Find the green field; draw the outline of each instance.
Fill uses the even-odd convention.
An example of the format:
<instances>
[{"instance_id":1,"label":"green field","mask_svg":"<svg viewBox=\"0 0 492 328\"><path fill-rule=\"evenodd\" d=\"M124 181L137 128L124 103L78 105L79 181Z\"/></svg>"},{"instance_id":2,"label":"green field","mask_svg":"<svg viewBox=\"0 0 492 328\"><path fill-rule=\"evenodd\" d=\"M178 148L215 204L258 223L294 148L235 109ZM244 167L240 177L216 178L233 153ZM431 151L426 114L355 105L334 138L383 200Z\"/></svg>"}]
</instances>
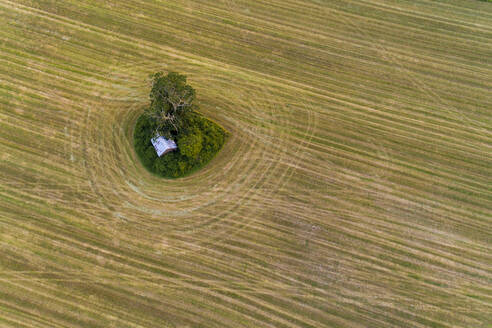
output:
<instances>
[{"instance_id":1,"label":"green field","mask_svg":"<svg viewBox=\"0 0 492 328\"><path fill-rule=\"evenodd\" d=\"M72 328L76 327L492 327L492 3L472 0L367 0L363 1L315 0L112 0L0 0L0 327ZM149 102L150 74L170 70L185 74L196 91L201 113L225 127L231 134L221 152L203 169L183 179L164 180L144 170L132 147L134 123Z\"/></svg>"}]
</instances>

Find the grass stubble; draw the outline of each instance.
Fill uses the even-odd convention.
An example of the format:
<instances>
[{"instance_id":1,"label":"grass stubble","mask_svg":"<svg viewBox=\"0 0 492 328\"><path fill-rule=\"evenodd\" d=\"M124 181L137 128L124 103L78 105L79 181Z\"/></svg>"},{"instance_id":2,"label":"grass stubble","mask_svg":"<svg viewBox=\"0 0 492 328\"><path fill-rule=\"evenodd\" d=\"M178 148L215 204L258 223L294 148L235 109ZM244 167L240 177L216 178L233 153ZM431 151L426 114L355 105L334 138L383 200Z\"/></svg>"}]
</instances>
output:
<instances>
[{"instance_id":1,"label":"grass stubble","mask_svg":"<svg viewBox=\"0 0 492 328\"><path fill-rule=\"evenodd\" d=\"M471 1L247 1L62 1L0 1L0 327L485 327L492 322L491 277L491 166L492 9L487 2ZM148 102L149 74L161 70L173 70L186 74L198 93L201 111L232 133L225 146L207 167L186 178L170 181L159 179L142 168L131 146L133 124Z\"/></svg>"}]
</instances>

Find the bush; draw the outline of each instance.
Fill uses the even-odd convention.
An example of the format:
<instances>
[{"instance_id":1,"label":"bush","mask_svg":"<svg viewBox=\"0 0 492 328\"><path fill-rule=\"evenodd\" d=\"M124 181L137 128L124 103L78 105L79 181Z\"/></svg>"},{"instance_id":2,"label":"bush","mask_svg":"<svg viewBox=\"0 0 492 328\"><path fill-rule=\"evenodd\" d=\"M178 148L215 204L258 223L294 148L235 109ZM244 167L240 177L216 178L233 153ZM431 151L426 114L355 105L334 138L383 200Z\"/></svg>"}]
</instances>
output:
<instances>
[{"instance_id":1,"label":"bush","mask_svg":"<svg viewBox=\"0 0 492 328\"><path fill-rule=\"evenodd\" d=\"M183 125L185 128L181 129L178 134L172 138L177 141L178 149L158 157L151 142L154 130L149 117L145 115L141 115L136 123L134 133L134 144L135 150L143 165L151 172L163 177L170 178L175 178L187 175L202 167L210 161L221 148L225 141L227 134L223 128L194 111L185 116Z\"/></svg>"},{"instance_id":2,"label":"bush","mask_svg":"<svg viewBox=\"0 0 492 328\"><path fill-rule=\"evenodd\" d=\"M203 138L201 130L195 128L189 132L180 136L177 143L179 150L181 154L188 157L192 159L196 159L203 147Z\"/></svg>"}]
</instances>

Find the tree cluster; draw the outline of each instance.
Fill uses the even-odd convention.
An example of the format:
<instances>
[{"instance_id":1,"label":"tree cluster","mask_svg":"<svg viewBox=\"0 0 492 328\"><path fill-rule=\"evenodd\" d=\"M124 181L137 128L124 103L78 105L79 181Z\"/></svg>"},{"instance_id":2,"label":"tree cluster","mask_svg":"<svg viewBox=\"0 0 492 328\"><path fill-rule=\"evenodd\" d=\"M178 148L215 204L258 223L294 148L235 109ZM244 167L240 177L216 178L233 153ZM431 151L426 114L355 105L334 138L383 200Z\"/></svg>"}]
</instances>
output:
<instances>
[{"instance_id":1,"label":"tree cluster","mask_svg":"<svg viewBox=\"0 0 492 328\"><path fill-rule=\"evenodd\" d=\"M226 131L214 122L207 119L198 113L193 112L188 114L183 122L189 128L183 128L181 133L177 134L177 140L178 150L170 152L158 158L150 140L153 135L152 124L147 115L141 115L136 124L134 134L134 142L136 153L145 167L150 171L158 175L169 178L174 178L187 175L197 170L202 167L210 161L222 147L227 136Z\"/></svg>"},{"instance_id":2,"label":"tree cluster","mask_svg":"<svg viewBox=\"0 0 492 328\"><path fill-rule=\"evenodd\" d=\"M153 76L150 97L150 105L137 121L134 132L134 144L136 152L144 166L150 171L161 176L169 178L180 177L192 173L210 161L221 148L225 141L227 134L223 128L194 111L197 107L193 103L195 96L195 90L190 86L186 84L186 76L175 73L164 74L156 72ZM179 149L158 157L150 140L158 134L176 141Z\"/></svg>"}]
</instances>

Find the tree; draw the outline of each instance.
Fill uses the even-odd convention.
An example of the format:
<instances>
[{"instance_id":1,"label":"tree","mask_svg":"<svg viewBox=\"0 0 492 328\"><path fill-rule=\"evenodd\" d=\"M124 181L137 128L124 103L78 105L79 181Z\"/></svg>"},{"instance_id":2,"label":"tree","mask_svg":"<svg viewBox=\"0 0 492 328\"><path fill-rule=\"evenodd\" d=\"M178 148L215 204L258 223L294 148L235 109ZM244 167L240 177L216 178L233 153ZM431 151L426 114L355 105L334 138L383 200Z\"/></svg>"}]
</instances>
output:
<instances>
[{"instance_id":1,"label":"tree","mask_svg":"<svg viewBox=\"0 0 492 328\"><path fill-rule=\"evenodd\" d=\"M161 71L152 76L152 88L150 94L151 105L145 112L149 117L155 131L162 135L169 137L172 133L177 134L183 126L183 121L186 114L193 110L194 107L193 102L195 98L195 91L190 85L186 84L186 76L173 72L169 72L165 77Z\"/></svg>"}]
</instances>

